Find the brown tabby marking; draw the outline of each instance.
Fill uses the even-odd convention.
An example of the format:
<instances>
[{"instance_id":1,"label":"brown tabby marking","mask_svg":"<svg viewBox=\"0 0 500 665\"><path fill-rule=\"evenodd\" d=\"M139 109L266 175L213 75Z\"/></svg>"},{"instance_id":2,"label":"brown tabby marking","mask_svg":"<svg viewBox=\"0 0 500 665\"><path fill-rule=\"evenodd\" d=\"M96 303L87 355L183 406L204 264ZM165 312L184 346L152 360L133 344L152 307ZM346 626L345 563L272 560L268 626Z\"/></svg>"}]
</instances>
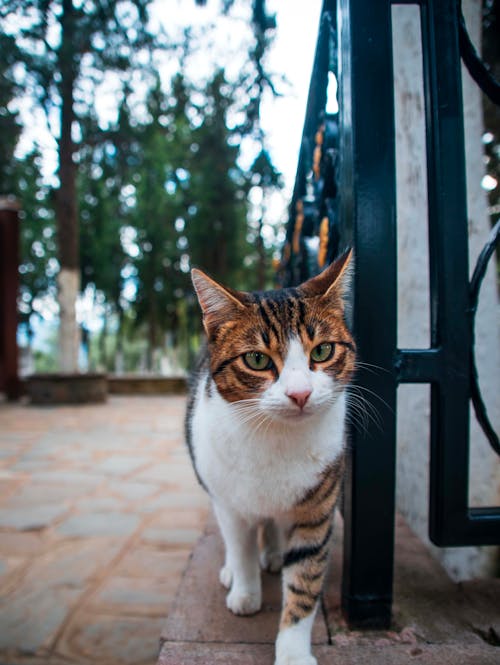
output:
<instances>
[{"instance_id":1,"label":"brown tabby marking","mask_svg":"<svg viewBox=\"0 0 500 665\"><path fill-rule=\"evenodd\" d=\"M293 509L293 525L289 537L288 548L284 558L284 583L283 587L284 597L280 628L285 628L298 622L313 611L320 596L326 571L333 521L334 510L340 491L343 468L343 458L331 465L323 472L319 481Z\"/></svg>"},{"instance_id":2,"label":"brown tabby marking","mask_svg":"<svg viewBox=\"0 0 500 665\"><path fill-rule=\"evenodd\" d=\"M334 300L325 300L320 296L309 296L300 287L261 294L241 294L241 301L246 308L234 312L230 321L219 324L210 339L211 373L221 395L230 403L258 396L276 380L282 369L290 337L296 335L302 342L306 356L314 347L323 342L335 342L335 352L330 360L321 364L321 369L342 384L347 384L354 372L355 354L354 343L345 324L341 305ZM270 356L274 364L271 369L264 371L254 371L247 367L242 357L248 351L259 351ZM320 367L311 362L311 370L316 371Z\"/></svg>"}]
</instances>

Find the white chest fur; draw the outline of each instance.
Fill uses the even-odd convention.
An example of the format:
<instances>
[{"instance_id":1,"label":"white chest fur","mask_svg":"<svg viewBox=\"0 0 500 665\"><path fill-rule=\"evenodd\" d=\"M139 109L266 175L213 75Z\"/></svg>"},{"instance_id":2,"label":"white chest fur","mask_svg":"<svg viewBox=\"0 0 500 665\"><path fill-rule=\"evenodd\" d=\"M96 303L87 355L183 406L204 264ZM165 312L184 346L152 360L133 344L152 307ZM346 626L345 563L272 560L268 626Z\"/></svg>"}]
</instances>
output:
<instances>
[{"instance_id":1,"label":"white chest fur","mask_svg":"<svg viewBox=\"0 0 500 665\"><path fill-rule=\"evenodd\" d=\"M288 422L270 421L258 425L258 420L243 422L236 417L230 405L214 389L211 397L206 397L203 379L199 384L192 425L193 445L198 472L215 500L230 506L244 517L251 520L278 516L286 513L307 490L314 485L321 471L342 452L344 441L345 395L341 393L329 407L307 417L292 419Z\"/></svg>"}]
</instances>

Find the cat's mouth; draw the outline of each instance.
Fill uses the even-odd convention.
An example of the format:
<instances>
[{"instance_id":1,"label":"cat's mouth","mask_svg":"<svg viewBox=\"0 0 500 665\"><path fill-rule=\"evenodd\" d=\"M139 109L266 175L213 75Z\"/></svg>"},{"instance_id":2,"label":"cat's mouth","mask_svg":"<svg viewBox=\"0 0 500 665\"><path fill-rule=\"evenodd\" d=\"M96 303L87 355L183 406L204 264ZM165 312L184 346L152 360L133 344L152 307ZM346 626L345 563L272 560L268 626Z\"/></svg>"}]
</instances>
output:
<instances>
[{"instance_id":1,"label":"cat's mouth","mask_svg":"<svg viewBox=\"0 0 500 665\"><path fill-rule=\"evenodd\" d=\"M287 422L291 421L295 422L305 420L318 413L320 409L319 408L308 405L302 408L290 406L275 410L272 415L277 419L283 422Z\"/></svg>"}]
</instances>

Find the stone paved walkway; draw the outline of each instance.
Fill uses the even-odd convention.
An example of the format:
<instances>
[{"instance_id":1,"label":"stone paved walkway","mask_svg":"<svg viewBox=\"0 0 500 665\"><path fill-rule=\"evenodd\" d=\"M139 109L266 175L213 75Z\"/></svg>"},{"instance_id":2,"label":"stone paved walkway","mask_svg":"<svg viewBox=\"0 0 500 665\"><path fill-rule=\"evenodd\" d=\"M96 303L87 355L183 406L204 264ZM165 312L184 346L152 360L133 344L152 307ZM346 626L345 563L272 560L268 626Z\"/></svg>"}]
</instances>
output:
<instances>
[{"instance_id":1,"label":"stone paved walkway","mask_svg":"<svg viewBox=\"0 0 500 665\"><path fill-rule=\"evenodd\" d=\"M206 522L209 501L196 483L183 442L182 423L185 400L181 397L150 396L146 397L112 397L106 405L48 408L0 404L0 664L72 665L151 665L156 662L160 632L190 553Z\"/></svg>"}]
</instances>

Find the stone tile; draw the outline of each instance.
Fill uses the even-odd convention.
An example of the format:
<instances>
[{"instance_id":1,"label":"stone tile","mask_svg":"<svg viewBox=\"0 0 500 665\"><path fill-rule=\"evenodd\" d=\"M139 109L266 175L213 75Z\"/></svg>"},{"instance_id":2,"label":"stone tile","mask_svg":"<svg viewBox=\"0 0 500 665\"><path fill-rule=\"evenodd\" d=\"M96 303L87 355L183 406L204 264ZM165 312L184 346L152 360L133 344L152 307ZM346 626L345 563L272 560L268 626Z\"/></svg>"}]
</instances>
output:
<instances>
[{"instance_id":1,"label":"stone tile","mask_svg":"<svg viewBox=\"0 0 500 665\"><path fill-rule=\"evenodd\" d=\"M62 586L83 589L88 582L94 580L110 563L117 555L122 545L121 541L108 537L101 537L80 541L58 541L40 557L34 560L21 586L28 585L35 587L42 586L50 593L50 589Z\"/></svg>"},{"instance_id":2,"label":"stone tile","mask_svg":"<svg viewBox=\"0 0 500 665\"><path fill-rule=\"evenodd\" d=\"M170 491L164 491L157 496L150 499L144 502L141 507L141 511L146 512L154 512L157 510L174 513L178 510L189 509L207 509L209 505L209 499L206 493L198 490L195 486L192 491L188 492L185 487L183 492L172 488Z\"/></svg>"},{"instance_id":3,"label":"stone tile","mask_svg":"<svg viewBox=\"0 0 500 665\"><path fill-rule=\"evenodd\" d=\"M37 434L36 432L20 432L8 431L9 428L6 426L1 427L0 445L2 446L5 444L23 448L22 447L31 441Z\"/></svg>"},{"instance_id":4,"label":"stone tile","mask_svg":"<svg viewBox=\"0 0 500 665\"><path fill-rule=\"evenodd\" d=\"M127 456L119 455L114 455L99 463L96 468L101 472L112 475L121 476L127 475L139 469L143 466L150 462L150 458L145 457Z\"/></svg>"},{"instance_id":5,"label":"stone tile","mask_svg":"<svg viewBox=\"0 0 500 665\"><path fill-rule=\"evenodd\" d=\"M86 512L73 515L61 523L57 528L57 532L62 535L67 536L85 538L96 536L128 536L132 534L139 524L140 520L136 515L120 512Z\"/></svg>"},{"instance_id":6,"label":"stone tile","mask_svg":"<svg viewBox=\"0 0 500 665\"><path fill-rule=\"evenodd\" d=\"M36 476L37 480L42 483L68 484L73 485L82 485L94 489L103 484L106 480L105 476L95 474L83 471L75 471L64 469L56 469L58 470L38 472Z\"/></svg>"},{"instance_id":7,"label":"stone tile","mask_svg":"<svg viewBox=\"0 0 500 665\"><path fill-rule=\"evenodd\" d=\"M19 446L12 444L1 442L0 445L0 460L8 459L15 456L19 454Z\"/></svg>"},{"instance_id":8,"label":"stone tile","mask_svg":"<svg viewBox=\"0 0 500 665\"><path fill-rule=\"evenodd\" d=\"M173 601L179 580L174 578L160 580L152 578L122 577L112 577L107 580L96 595L92 599L89 605L104 613L137 615L144 614L151 616L165 617Z\"/></svg>"},{"instance_id":9,"label":"stone tile","mask_svg":"<svg viewBox=\"0 0 500 665\"><path fill-rule=\"evenodd\" d=\"M25 556L10 556L8 557L0 557L0 576L4 576L2 582L6 580L8 575L9 575L14 571L18 570L30 559Z\"/></svg>"},{"instance_id":10,"label":"stone tile","mask_svg":"<svg viewBox=\"0 0 500 665\"><path fill-rule=\"evenodd\" d=\"M40 503L45 504L68 501L89 493L89 489L87 485L65 484L60 485L44 483L39 483L35 482L24 483L23 487L11 496L6 506L8 508L22 507L35 505Z\"/></svg>"},{"instance_id":11,"label":"stone tile","mask_svg":"<svg viewBox=\"0 0 500 665\"><path fill-rule=\"evenodd\" d=\"M51 461L47 459L43 459L29 460L22 459L10 466L11 470L18 472L31 473L41 471L46 471L50 469L51 465Z\"/></svg>"},{"instance_id":12,"label":"stone tile","mask_svg":"<svg viewBox=\"0 0 500 665\"><path fill-rule=\"evenodd\" d=\"M92 496L83 498L77 501L76 506L77 513L87 513L110 512L123 510L124 505L124 501L120 500L113 496L101 495L103 496Z\"/></svg>"},{"instance_id":13,"label":"stone tile","mask_svg":"<svg viewBox=\"0 0 500 665\"><path fill-rule=\"evenodd\" d=\"M60 451L65 449L69 445L71 445L73 436L70 432L59 431L57 430L52 430L41 437L33 444L29 450L24 453L23 460L31 460L43 458L49 458L57 455Z\"/></svg>"},{"instance_id":14,"label":"stone tile","mask_svg":"<svg viewBox=\"0 0 500 665\"><path fill-rule=\"evenodd\" d=\"M1 508L11 511L38 510L50 506L72 510L56 518L55 528L42 532L4 530L0 535L0 555L4 570L4 603L0 609L0 633L8 645L0 648L0 664L7 665L6 654L16 653L15 665L115 665L130 662L151 665L155 662L162 619L169 608L189 556L192 542L199 537L208 499L189 499L190 491L199 492L182 439L182 421L185 398L113 398L103 407L69 407L53 409L7 408L8 419L3 419L0 409L0 440L6 430L13 443L12 449L18 456L9 467L0 469ZM141 527L141 519L148 525L150 541L130 540L130 536ZM135 547L115 558L126 545ZM170 499L165 495L180 493L180 499ZM149 510L140 511L149 502Z\"/></svg>"},{"instance_id":15,"label":"stone tile","mask_svg":"<svg viewBox=\"0 0 500 665\"><path fill-rule=\"evenodd\" d=\"M159 485L153 483L126 481L114 481L109 483L107 487L108 491L130 501L140 500L151 496L159 491L160 487Z\"/></svg>"},{"instance_id":16,"label":"stone tile","mask_svg":"<svg viewBox=\"0 0 500 665\"><path fill-rule=\"evenodd\" d=\"M165 530L180 528L190 528L197 529L201 533L205 525L208 515L212 513L209 504L200 508L180 508L174 511L168 510L162 510L149 522L148 526L156 529Z\"/></svg>"},{"instance_id":17,"label":"stone tile","mask_svg":"<svg viewBox=\"0 0 500 665\"><path fill-rule=\"evenodd\" d=\"M189 558L190 549L188 546L184 549L171 551L167 549L144 545L140 545L132 550L128 551L115 569L115 573L124 577L145 577L159 579L163 579L172 578L179 581Z\"/></svg>"},{"instance_id":18,"label":"stone tile","mask_svg":"<svg viewBox=\"0 0 500 665\"><path fill-rule=\"evenodd\" d=\"M17 529L23 531L40 530L47 527L63 516L68 510L67 506L58 504L36 504L23 507L6 509L4 508L0 510L0 527Z\"/></svg>"},{"instance_id":19,"label":"stone tile","mask_svg":"<svg viewBox=\"0 0 500 665\"><path fill-rule=\"evenodd\" d=\"M58 452L59 459L63 459L66 461L81 463L90 463L94 458L95 453L92 449L88 447L86 442L82 444L82 447L68 447Z\"/></svg>"},{"instance_id":20,"label":"stone tile","mask_svg":"<svg viewBox=\"0 0 500 665\"><path fill-rule=\"evenodd\" d=\"M78 597L82 591L67 586L53 588L48 594L47 589L40 585L35 587L30 585L3 600L0 606L0 649L15 649L28 654L34 653L52 639Z\"/></svg>"},{"instance_id":21,"label":"stone tile","mask_svg":"<svg viewBox=\"0 0 500 665\"><path fill-rule=\"evenodd\" d=\"M13 477L0 478L0 502L5 502L16 490L20 485L19 479Z\"/></svg>"},{"instance_id":22,"label":"stone tile","mask_svg":"<svg viewBox=\"0 0 500 665\"><path fill-rule=\"evenodd\" d=\"M134 477L135 480L143 482L154 481L162 483L171 482L172 476L171 467L168 462L159 462L148 467L138 473Z\"/></svg>"},{"instance_id":23,"label":"stone tile","mask_svg":"<svg viewBox=\"0 0 500 665\"><path fill-rule=\"evenodd\" d=\"M162 619L153 617L112 617L94 613L88 614L80 613L73 622L58 650L61 655L66 655L79 663L83 657L94 663L101 663L127 665L153 665L156 661L159 650L159 635L161 631Z\"/></svg>"},{"instance_id":24,"label":"stone tile","mask_svg":"<svg viewBox=\"0 0 500 665\"><path fill-rule=\"evenodd\" d=\"M2 532L0 535L0 553L4 556L29 556L34 554L38 554L44 549L45 545L43 540L39 533L27 532Z\"/></svg>"},{"instance_id":25,"label":"stone tile","mask_svg":"<svg viewBox=\"0 0 500 665\"><path fill-rule=\"evenodd\" d=\"M81 543L60 543L44 555L33 561L24 577L0 602L0 649L17 649L24 653L36 653L43 647L51 644L60 627L89 584L95 577L117 554L119 547L116 543L107 539L100 539Z\"/></svg>"},{"instance_id":26,"label":"stone tile","mask_svg":"<svg viewBox=\"0 0 500 665\"><path fill-rule=\"evenodd\" d=\"M201 534L200 529L184 529L180 528L176 529L164 529L146 528L142 533L142 541L160 544L163 544L174 547L179 547L193 546L198 540Z\"/></svg>"}]
</instances>

